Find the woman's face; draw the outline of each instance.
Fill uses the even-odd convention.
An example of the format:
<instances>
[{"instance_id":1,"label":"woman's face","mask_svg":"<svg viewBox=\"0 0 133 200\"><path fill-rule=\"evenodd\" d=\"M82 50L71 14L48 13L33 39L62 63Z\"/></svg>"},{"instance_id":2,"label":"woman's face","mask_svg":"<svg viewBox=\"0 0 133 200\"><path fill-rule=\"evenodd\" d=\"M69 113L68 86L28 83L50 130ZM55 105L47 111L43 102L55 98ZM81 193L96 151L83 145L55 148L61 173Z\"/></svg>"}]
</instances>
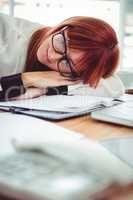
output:
<instances>
[{"instance_id":1,"label":"woman's face","mask_svg":"<svg viewBox=\"0 0 133 200\"><path fill-rule=\"evenodd\" d=\"M73 70L76 72L80 72L80 66L78 66L79 61L81 60L84 54L82 51L74 49L69 49L67 46L68 43L67 30L65 30L61 32L63 32L63 36L59 31L59 34L56 33L56 34L50 36L43 41L38 49L37 54L37 58L39 62L46 65L51 69L55 71L59 71L58 64L59 66L59 62L63 57L64 54L65 56L65 58L63 59L67 59L69 60ZM64 62L60 62L60 70L61 72L71 74L71 72L70 67L67 67L65 60L62 61ZM65 62L66 67L63 67L63 65ZM63 52L65 51L65 53ZM69 64L68 62L67 64ZM65 47L65 50L64 49Z\"/></svg>"}]
</instances>

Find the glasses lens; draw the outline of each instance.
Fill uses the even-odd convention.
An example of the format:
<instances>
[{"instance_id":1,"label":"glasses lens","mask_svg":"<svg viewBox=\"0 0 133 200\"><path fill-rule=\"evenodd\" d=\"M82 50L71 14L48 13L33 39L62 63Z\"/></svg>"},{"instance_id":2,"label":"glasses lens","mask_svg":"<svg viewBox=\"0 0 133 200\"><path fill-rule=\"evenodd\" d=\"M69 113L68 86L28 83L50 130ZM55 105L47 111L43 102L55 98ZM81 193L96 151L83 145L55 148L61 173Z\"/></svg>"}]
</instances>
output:
<instances>
[{"instance_id":1,"label":"glasses lens","mask_svg":"<svg viewBox=\"0 0 133 200\"><path fill-rule=\"evenodd\" d=\"M72 76L71 75L71 73L70 68L71 70L70 63L65 59L64 59L60 60L60 62L58 64L59 71L61 74L62 75L68 77Z\"/></svg>"},{"instance_id":2,"label":"glasses lens","mask_svg":"<svg viewBox=\"0 0 133 200\"><path fill-rule=\"evenodd\" d=\"M60 53L64 54L65 52L65 43L64 38L62 34L57 34L53 36L53 45L55 50Z\"/></svg>"},{"instance_id":3,"label":"glasses lens","mask_svg":"<svg viewBox=\"0 0 133 200\"><path fill-rule=\"evenodd\" d=\"M75 78L80 76L74 71L73 71L72 67L72 63L70 63L67 59L64 59L60 60L60 62L58 64L59 71L62 76Z\"/></svg>"},{"instance_id":4,"label":"glasses lens","mask_svg":"<svg viewBox=\"0 0 133 200\"><path fill-rule=\"evenodd\" d=\"M66 69L70 68L70 64L69 63L66 59L62 59L59 63L60 69L68 70Z\"/></svg>"}]
</instances>

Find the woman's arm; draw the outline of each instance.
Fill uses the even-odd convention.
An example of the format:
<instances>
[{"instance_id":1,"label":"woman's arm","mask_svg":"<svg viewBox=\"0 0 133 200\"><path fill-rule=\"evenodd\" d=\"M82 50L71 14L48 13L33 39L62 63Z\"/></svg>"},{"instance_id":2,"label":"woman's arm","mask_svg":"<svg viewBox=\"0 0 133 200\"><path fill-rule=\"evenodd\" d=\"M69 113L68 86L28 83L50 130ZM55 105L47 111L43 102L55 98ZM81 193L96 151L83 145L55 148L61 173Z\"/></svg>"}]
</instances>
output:
<instances>
[{"instance_id":1,"label":"woman's arm","mask_svg":"<svg viewBox=\"0 0 133 200\"><path fill-rule=\"evenodd\" d=\"M71 85L76 84L80 82L79 80L75 80L61 76L58 72L52 71L46 71L44 72L27 72L22 74L22 80L25 87L25 88L29 87L33 87L41 89L45 89L47 90L46 95L56 95L61 94L65 95L68 94L68 85Z\"/></svg>"},{"instance_id":2,"label":"woman's arm","mask_svg":"<svg viewBox=\"0 0 133 200\"><path fill-rule=\"evenodd\" d=\"M21 76L21 74L15 74L17 75L6 76L1 78L0 81L0 87L1 85L0 92L0 101L15 100L25 99L37 97L43 95L47 93L47 91L46 89L32 88L24 88L23 82Z\"/></svg>"},{"instance_id":3,"label":"woman's arm","mask_svg":"<svg viewBox=\"0 0 133 200\"><path fill-rule=\"evenodd\" d=\"M55 87L67 85L72 85L80 82L80 80L69 79L71 78L61 76L59 72L53 71L47 71L43 72L39 71L41 72L28 72L22 73L22 80L25 88L30 87L34 87L43 89L49 87Z\"/></svg>"},{"instance_id":4,"label":"woman's arm","mask_svg":"<svg viewBox=\"0 0 133 200\"><path fill-rule=\"evenodd\" d=\"M32 98L43 95L44 94L48 95L63 94L67 94L67 85L71 85L80 82L76 80L72 80L61 76L58 72L53 71L49 71L47 72L25 72L25 73L8 76L2 77L0 81L2 87L2 91L0 94L0 98L1 100L18 99Z\"/></svg>"}]
</instances>

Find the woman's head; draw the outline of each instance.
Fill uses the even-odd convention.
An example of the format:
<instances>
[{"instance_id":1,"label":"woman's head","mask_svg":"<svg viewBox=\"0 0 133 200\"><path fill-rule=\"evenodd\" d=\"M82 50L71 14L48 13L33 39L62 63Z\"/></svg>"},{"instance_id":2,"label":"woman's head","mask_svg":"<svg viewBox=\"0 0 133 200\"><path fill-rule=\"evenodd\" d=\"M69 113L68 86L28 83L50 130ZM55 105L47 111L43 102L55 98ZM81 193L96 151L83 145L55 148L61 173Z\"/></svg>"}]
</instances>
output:
<instances>
[{"instance_id":1,"label":"woman's head","mask_svg":"<svg viewBox=\"0 0 133 200\"><path fill-rule=\"evenodd\" d=\"M68 59L69 64L70 64L73 71L80 75L84 83L88 83L92 86L96 87L99 81L102 77L105 78L111 76L115 70L117 66L119 58L119 51L117 38L114 29L107 23L102 20L90 17L72 17L65 20L60 24L53 28L49 28L47 32L45 31L46 34L41 34L43 35L38 43L38 47L36 52L38 60L43 64L48 64L48 66L54 70L58 70L59 59L65 58ZM62 33L64 39L66 51L63 50L61 55L58 51L58 40L60 46L61 36ZM72 73L70 67L62 68L62 71ZM42 28L41 33L45 30ZM46 56L49 58L46 61ZM59 69L61 70L61 66Z\"/></svg>"},{"instance_id":2,"label":"woman's head","mask_svg":"<svg viewBox=\"0 0 133 200\"><path fill-rule=\"evenodd\" d=\"M48 32L47 37L45 34L45 39L42 38L42 42L41 42L39 47L37 51L37 57L40 63L47 65L53 70L59 71L63 76L74 77L72 78L79 77L79 73L77 73L81 71L77 68L78 66L78 64L85 54L84 51L80 50L77 48L71 48L69 43L70 41L69 34L68 36L71 27L65 25L60 28L56 29L51 29L52 31Z\"/></svg>"}]
</instances>

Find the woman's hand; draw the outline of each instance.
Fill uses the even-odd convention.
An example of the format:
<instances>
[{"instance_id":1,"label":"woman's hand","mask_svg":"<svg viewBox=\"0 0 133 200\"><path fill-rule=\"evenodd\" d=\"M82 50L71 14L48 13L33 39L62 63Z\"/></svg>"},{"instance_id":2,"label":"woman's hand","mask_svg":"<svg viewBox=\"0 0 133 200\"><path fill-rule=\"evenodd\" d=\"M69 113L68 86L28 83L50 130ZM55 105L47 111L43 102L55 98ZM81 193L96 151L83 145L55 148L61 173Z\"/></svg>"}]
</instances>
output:
<instances>
[{"instance_id":1,"label":"woman's hand","mask_svg":"<svg viewBox=\"0 0 133 200\"><path fill-rule=\"evenodd\" d=\"M130 183L121 185L117 183L114 183L110 185L110 186L106 188L102 191L97 193L90 198L92 200L132 200L133 198L133 182Z\"/></svg>"},{"instance_id":2,"label":"woman's hand","mask_svg":"<svg viewBox=\"0 0 133 200\"><path fill-rule=\"evenodd\" d=\"M22 80L25 88L30 87L34 87L42 89L49 87L54 87L66 85L71 85L81 82L78 80L73 80L69 78L61 76L58 72L52 71L48 71L46 72L26 72L22 74Z\"/></svg>"},{"instance_id":3,"label":"woman's hand","mask_svg":"<svg viewBox=\"0 0 133 200\"><path fill-rule=\"evenodd\" d=\"M47 89L32 88L28 88L25 93L26 94L23 94L19 96L10 98L10 100L19 100L30 99L41 96L45 94L46 94L47 90Z\"/></svg>"}]
</instances>

